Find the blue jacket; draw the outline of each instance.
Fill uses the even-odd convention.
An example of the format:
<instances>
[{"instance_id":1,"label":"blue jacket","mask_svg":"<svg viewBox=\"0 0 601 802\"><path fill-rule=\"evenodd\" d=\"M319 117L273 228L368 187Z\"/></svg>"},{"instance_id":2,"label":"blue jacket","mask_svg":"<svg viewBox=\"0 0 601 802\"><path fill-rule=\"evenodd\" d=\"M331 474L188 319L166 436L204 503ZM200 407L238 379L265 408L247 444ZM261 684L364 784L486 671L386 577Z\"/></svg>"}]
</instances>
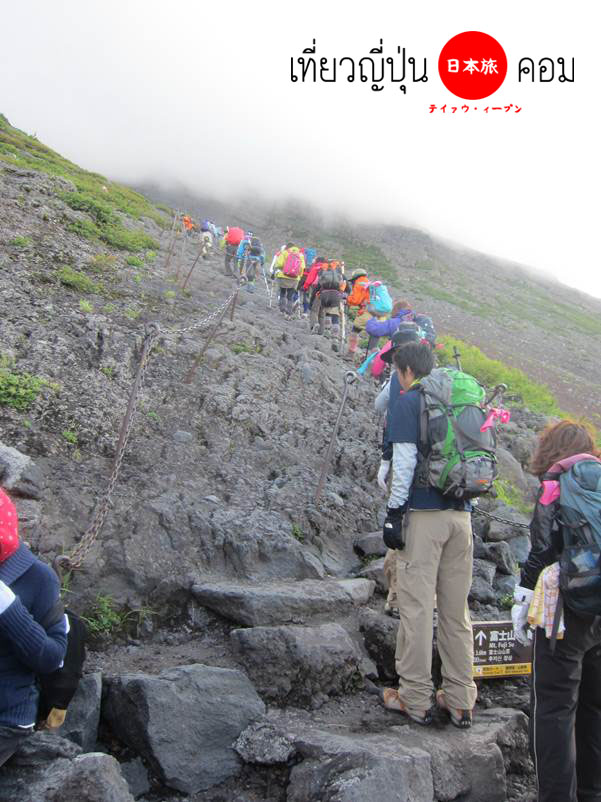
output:
<instances>
[{"instance_id":1,"label":"blue jacket","mask_svg":"<svg viewBox=\"0 0 601 802\"><path fill-rule=\"evenodd\" d=\"M65 656L67 643L66 626L64 618L46 632L38 622L43 620L59 598L59 583L56 575L50 567L36 558L25 545L21 544L18 550L0 565L0 579L11 588L16 598L0 616L0 726L28 726L36 721L38 698L35 675L50 673L59 668Z\"/></svg>"},{"instance_id":2,"label":"blue jacket","mask_svg":"<svg viewBox=\"0 0 601 802\"><path fill-rule=\"evenodd\" d=\"M377 320L377 318L372 318L368 320L365 329L368 335L376 337L384 337L391 338L398 328L401 322L407 322L412 320L413 314L412 310L404 309L399 312L398 316L382 321Z\"/></svg>"}]
</instances>

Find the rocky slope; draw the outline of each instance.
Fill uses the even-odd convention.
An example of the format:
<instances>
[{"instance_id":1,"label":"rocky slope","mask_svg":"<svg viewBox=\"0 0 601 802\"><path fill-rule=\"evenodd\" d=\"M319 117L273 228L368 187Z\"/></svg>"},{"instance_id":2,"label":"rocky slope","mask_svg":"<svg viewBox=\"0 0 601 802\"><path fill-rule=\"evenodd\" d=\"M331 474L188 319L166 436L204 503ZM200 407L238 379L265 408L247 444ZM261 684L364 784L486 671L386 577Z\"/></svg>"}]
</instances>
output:
<instances>
[{"instance_id":1,"label":"rocky slope","mask_svg":"<svg viewBox=\"0 0 601 802\"><path fill-rule=\"evenodd\" d=\"M527 690L523 683L495 682L482 688L476 727L467 737L439 721L431 733L422 733L380 708L369 683L393 682L394 622L382 615L384 585L379 534L384 501L375 484L380 426L372 411L375 388L367 381L352 386L322 500L315 504L315 488L342 394L345 365L326 339L309 335L305 320L284 320L270 305L265 287L240 293L233 321L226 316L190 383L184 380L211 326L200 323L222 306L235 290L217 254L197 264L187 291L178 288L198 254L194 241L180 239L167 269L170 216L140 198L117 204L118 186L49 157L38 165L39 143L0 125L0 292L4 309L1 325L0 479L16 498L24 535L44 560L69 551L79 541L104 490L147 324L157 321L161 332L148 368L132 435L106 523L82 570L65 579L68 602L88 616L97 635L82 688L63 731L66 741L40 734L0 775L0 800L67 800L108 800L171 800L181 792L196 800L387 800L529 800L532 777L525 749ZM523 529L475 517L476 559L471 601L476 619L498 619L529 545ZM522 471L542 417L516 408L500 449L503 476L519 497L527 498L531 484ZM248 222L272 248L294 232L258 215ZM492 498L484 506L519 524L525 520L519 512ZM143 238L131 241L120 229Z\"/></svg>"}]
</instances>

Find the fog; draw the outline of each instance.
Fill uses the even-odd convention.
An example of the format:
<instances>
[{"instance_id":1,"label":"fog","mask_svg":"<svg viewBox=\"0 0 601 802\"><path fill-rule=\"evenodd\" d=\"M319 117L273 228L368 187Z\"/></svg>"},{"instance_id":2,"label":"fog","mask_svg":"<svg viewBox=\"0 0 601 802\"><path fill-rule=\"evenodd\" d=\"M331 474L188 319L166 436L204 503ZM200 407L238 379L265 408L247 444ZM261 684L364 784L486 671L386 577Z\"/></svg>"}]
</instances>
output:
<instances>
[{"instance_id":1,"label":"fog","mask_svg":"<svg viewBox=\"0 0 601 802\"><path fill-rule=\"evenodd\" d=\"M342 2L256 3L162 2L148 0L65 2L34 0L3 7L2 110L13 124L33 134L82 166L127 182L179 180L200 194L225 198L255 190L267 198L300 197L327 211L337 210L364 220L413 225L460 244L528 265L601 298L601 277L596 237L599 187L597 67L591 4L508 0L504 4L435 0L426 3ZM443 43L462 30L483 30L499 39L509 59L508 77L489 105L520 105L521 113L429 113L429 104L456 106L463 104L444 88L437 74L437 59ZM318 56L363 56L383 38L386 55L404 45L409 55L428 58L428 84L408 84L406 96L390 85L378 93L361 83L303 84L290 82L290 61L316 38ZM576 58L575 83L526 84L517 82L517 62L521 56Z\"/></svg>"}]
</instances>

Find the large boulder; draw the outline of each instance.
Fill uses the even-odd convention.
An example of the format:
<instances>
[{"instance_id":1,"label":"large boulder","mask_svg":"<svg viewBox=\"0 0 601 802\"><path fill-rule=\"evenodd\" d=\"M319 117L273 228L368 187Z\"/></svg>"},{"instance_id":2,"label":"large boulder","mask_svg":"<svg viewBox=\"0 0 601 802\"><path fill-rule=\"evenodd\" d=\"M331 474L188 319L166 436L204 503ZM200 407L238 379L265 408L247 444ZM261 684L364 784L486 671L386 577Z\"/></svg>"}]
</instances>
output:
<instances>
[{"instance_id":1,"label":"large boulder","mask_svg":"<svg viewBox=\"0 0 601 802\"><path fill-rule=\"evenodd\" d=\"M69 705L64 723L60 730L61 736L69 739L81 746L84 752L93 751L96 744L100 714L102 683L102 674L98 672L86 675L81 679L75 695Z\"/></svg>"},{"instance_id":2,"label":"large boulder","mask_svg":"<svg viewBox=\"0 0 601 802\"><path fill-rule=\"evenodd\" d=\"M109 755L98 753L80 754L81 750L77 745L52 733L38 732L24 743L16 754L0 771L0 799L4 802L133 802L134 798L130 793L117 761Z\"/></svg>"},{"instance_id":3,"label":"large boulder","mask_svg":"<svg viewBox=\"0 0 601 802\"><path fill-rule=\"evenodd\" d=\"M527 492L528 488L528 484L521 465L511 452L502 447L498 447L496 451L498 463L499 477L505 480L512 486L516 488L523 494Z\"/></svg>"},{"instance_id":4,"label":"large boulder","mask_svg":"<svg viewBox=\"0 0 601 802\"><path fill-rule=\"evenodd\" d=\"M343 614L357 604L365 604L373 593L374 583L366 579L349 580L307 580L296 582L261 584L246 584L230 582L196 583L192 585L191 591L200 604L243 626L267 626L290 623L300 623L315 615Z\"/></svg>"},{"instance_id":5,"label":"large boulder","mask_svg":"<svg viewBox=\"0 0 601 802\"><path fill-rule=\"evenodd\" d=\"M384 543L381 530L378 531L358 536L354 542L354 548L359 554L365 557L384 557L388 549Z\"/></svg>"},{"instance_id":6,"label":"large boulder","mask_svg":"<svg viewBox=\"0 0 601 802\"><path fill-rule=\"evenodd\" d=\"M363 657L359 649L340 624L330 623L314 627L297 626L261 627L233 630L231 637L236 653L259 691L265 699L282 704L294 704L311 707L319 707L329 695L350 693L361 684L361 664Z\"/></svg>"},{"instance_id":7,"label":"large boulder","mask_svg":"<svg viewBox=\"0 0 601 802\"><path fill-rule=\"evenodd\" d=\"M265 713L265 707L247 677L239 671L196 664L169 669L156 676L141 674L127 674L110 678L102 710L103 717L114 735L135 752L146 759L162 783L171 788L190 794L207 789L236 775L240 769L240 761L233 748L234 741L247 726Z\"/></svg>"}]
</instances>

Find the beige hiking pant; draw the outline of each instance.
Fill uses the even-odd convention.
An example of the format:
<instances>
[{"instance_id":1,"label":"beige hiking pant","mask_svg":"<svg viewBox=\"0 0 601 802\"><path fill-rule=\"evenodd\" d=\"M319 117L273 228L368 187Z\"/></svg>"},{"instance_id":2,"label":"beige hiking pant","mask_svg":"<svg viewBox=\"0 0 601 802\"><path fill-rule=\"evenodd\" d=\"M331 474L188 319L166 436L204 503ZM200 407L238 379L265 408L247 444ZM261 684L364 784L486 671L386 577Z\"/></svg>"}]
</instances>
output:
<instances>
[{"instance_id":1,"label":"beige hiking pant","mask_svg":"<svg viewBox=\"0 0 601 802\"><path fill-rule=\"evenodd\" d=\"M387 604L394 609L398 607L396 587L397 585L397 569L396 550L388 549L384 558L383 569L384 576L388 585Z\"/></svg>"},{"instance_id":2,"label":"beige hiking pant","mask_svg":"<svg viewBox=\"0 0 601 802\"><path fill-rule=\"evenodd\" d=\"M427 710L431 705L432 687L431 676L434 604L437 593L438 623L437 643L442 665L442 688L449 707L472 710L477 694L473 676L473 637L467 600L472 580L472 560L473 546L470 513L463 511L409 511L407 522L405 550L397 552L397 602L400 616L396 652L396 669L399 676L399 695L408 708L417 711Z\"/></svg>"}]
</instances>

